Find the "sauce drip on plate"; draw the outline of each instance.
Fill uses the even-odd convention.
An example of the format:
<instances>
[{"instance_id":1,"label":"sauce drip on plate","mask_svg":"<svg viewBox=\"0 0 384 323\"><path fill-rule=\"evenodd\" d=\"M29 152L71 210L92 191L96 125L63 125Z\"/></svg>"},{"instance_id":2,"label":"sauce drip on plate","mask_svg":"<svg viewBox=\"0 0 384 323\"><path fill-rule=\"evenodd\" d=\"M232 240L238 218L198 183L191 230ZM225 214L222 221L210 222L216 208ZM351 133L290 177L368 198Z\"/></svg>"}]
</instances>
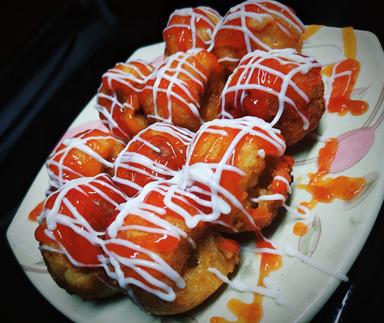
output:
<instances>
[{"instance_id":1,"label":"sauce drip on plate","mask_svg":"<svg viewBox=\"0 0 384 323\"><path fill-rule=\"evenodd\" d=\"M324 76L325 75L329 77L328 82L329 82L330 90L326 93L325 98L328 112L337 113L341 116L346 115L348 112L356 116L363 114L368 110L368 103L361 100L352 100L351 96L360 72L360 64L356 57L356 40L354 30L350 27L342 28L342 31L344 54L347 58L335 64L332 64L324 67L322 71Z\"/></svg>"},{"instance_id":2,"label":"sauce drip on plate","mask_svg":"<svg viewBox=\"0 0 384 323\"><path fill-rule=\"evenodd\" d=\"M238 319L235 321L229 321L221 317L212 317L210 321L212 323L225 323L234 322L238 323L247 322L259 322L262 318L263 314L263 310L262 306L263 296L260 294L254 294L253 299L251 303L245 303L238 299L231 299L228 303L228 307L231 311ZM279 269L282 265L282 259L281 255L274 254L270 253L261 253L260 255L261 257L259 271L258 286L264 286L263 282L264 278L268 277L270 273ZM274 249L271 243L261 238L256 241L256 248L263 248Z\"/></svg>"},{"instance_id":3,"label":"sauce drip on plate","mask_svg":"<svg viewBox=\"0 0 384 323\"><path fill-rule=\"evenodd\" d=\"M336 138L331 138L326 142L325 146L320 149L318 157L318 170L314 173L309 173L309 182L306 184L299 184L298 188L304 189L312 195L312 199L308 202L302 202L301 204L307 208L312 209L316 206L318 202L325 203L329 203L336 199L347 201L353 200L362 191L367 181L363 178L359 177L356 178L344 176L340 176L333 178L327 177L338 147L338 142Z\"/></svg>"}]
</instances>

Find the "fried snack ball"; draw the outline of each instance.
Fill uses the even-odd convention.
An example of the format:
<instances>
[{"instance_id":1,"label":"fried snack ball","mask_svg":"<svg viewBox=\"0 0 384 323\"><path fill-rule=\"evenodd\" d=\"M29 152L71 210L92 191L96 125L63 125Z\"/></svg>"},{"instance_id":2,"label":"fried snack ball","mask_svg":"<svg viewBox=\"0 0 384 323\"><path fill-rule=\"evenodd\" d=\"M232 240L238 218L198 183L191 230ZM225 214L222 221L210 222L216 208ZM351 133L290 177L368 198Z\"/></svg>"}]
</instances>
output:
<instances>
[{"instance_id":1,"label":"fried snack ball","mask_svg":"<svg viewBox=\"0 0 384 323\"><path fill-rule=\"evenodd\" d=\"M317 127L325 110L324 98L324 86L321 74L321 65L313 58L299 54L292 49L283 50L274 50L267 52L258 50L244 56L239 65L229 77L223 90L220 102L220 113L223 118L236 118L247 115L259 117L281 130L288 146L296 143Z\"/></svg>"},{"instance_id":2,"label":"fried snack ball","mask_svg":"<svg viewBox=\"0 0 384 323\"><path fill-rule=\"evenodd\" d=\"M106 241L110 266L105 268L109 276L119 281L121 287L132 290L134 299L145 309L153 313L164 315L180 313L191 309L201 303L208 297L223 283L205 270L211 266L216 267L226 275L233 271L238 261L238 248L236 243L223 241L217 234L207 230L207 224L202 220L203 215L198 212L193 198L175 185L165 182L153 182L146 185L139 195L121 206L115 220L108 229L110 239Z\"/></svg>"},{"instance_id":3,"label":"fried snack ball","mask_svg":"<svg viewBox=\"0 0 384 323\"><path fill-rule=\"evenodd\" d=\"M144 309L154 314L163 315L177 314L186 312L194 308L202 303L212 295L223 283L218 277L207 269L212 268L216 268L225 276L231 275L239 261L238 257L239 247L235 241L221 236L218 232L209 232L202 238L193 254L189 258L183 270L182 276L186 285L183 289L176 289L176 299L172 302L166 302L158 299L157 297L147 293L140 289L135 288L135 292L140 303Z\"/></svg>"},{"instance_id":4,"label":"fried snack ball","mask_svg":"<svg viewBox=\"0 0 384 323\"><path fill-rule=\"evenodd\" d=\"M293 48L300 52L302 44L302 37L304 30L304 25L296 16L292 9L276 1L262 0L250 0L242 3L230 9L217 26L212 37L214 46L213 53L218 57L220 62L231 72L236 67L239 61L244 55L257 49L267 51L272 49Z\"/></svg>"},{"instance_id":5,"label":"fried snack ball","mask_svg":"<svg viewBox=\"0 0 384 323\"><path fill-rule=\"evenodd\" d=\"M187 148L192 140L194 134L188 130L174 125L162 122L159 122L151 125L136 135L120 153L114 164L114 174L113 179L116 184L130 197L134 196L141 191L146 184L155 180L168 179L172 178L185 164Z\"/></svg>"},{"instance_id":6,"label":"fried snack ball","mask_svg":"<svg viewBox=\"0 0 384 323\"><path fill-rule=\"evenodd\" d=\"M49 191L53 191L61 187L70 180L81 177L91 177L103 172L112 174L113 170L113 163L120 152L125 146L124 142L116 138L109 133L96 129L90 129L77 134L73 137L64 139L54 150L47 159L46 164L50 180L50 187Z\"/></svg>"},{"instance_id":7,"label":"fried snack ball","mask_svg":"<svg viewBox=\"0 0 384 323\"><path fill-rule=\"evenodd\" d=\"M215 56L204 50L198 49L194 49L186 52L178 52L168 57L151 75L148 79L143 90L140 95L140 101L143 107L145 113L150 122L165 121L195 131L199 128L203 121L210 120L216 117L218 112L218 103L222 89L224 85L224 76L223 71Z\"/></svg>"},{"instance_id":8,"label":"fried snack ball","mask_svg":"<svg viewBox=\"0 0 384 323\"><path fill-rule=\"evenodd\" d=\"M46 198L43 205L42 212L39 217L39 225L35 232L35 238L40 244L40 249L49 272L57 284L72 294L76 294L87 299L93 299L106 297L118 293L117 284L106 275L99 260L99 256L104 254L101 243L105 235L105 231L113 219L115 208L121 203L126 201L126 197L113 183L108 174L100 174L94 177L80 178L72 180Z\"/></svg>"},{"instance_id":9,"label":"fried snack ball","mask_svg":"<svg viewBox=\"0 0 384 323\"><path fill-rule=\"evenodd\" d=\"M103 123L114 135L126 141L143 129L147 127L148 123L145 116L141 110L139 103L139 94L148 77L153 72L154 66L141 60L131 60L126 63L119 63L105 73L102 77L102 83L98 91L96 108Z\"/></svg>"},{"instance_id":10,"label":"fried snack ball","mask_svg":"<svg viewBox=\"0 0 384 323\"><path fill-rule=\"evenodd\" d=\"M166 44L165 55L169 56L177 52L185 52L190 49L201 48L206 49L210 46L212 33L215 27L221 18L220 14L215 10L208 7L201 6L193 8L187 8L175 10L170 17L166 27L163 31L163 37Z\"/></svg>"},{"instance_id":11,"label":"fried snack ball","mask_svg":"<svg viewBox=\"0 0 384 323\"><path fill-rule=\"evenodd\" d=\"M289 188L292 178L290 174L293 166L293 159L283 155L285 150L285 142L279 131L271 127L271 125L256 117L245 117L240 119L216 120L207 123L200 128L190 148L190 157L187 161L187 171L190 177L187 190L200 198L210 210L205 213L212 216L211 222L219 225L221 231L237 232L246 231L259 231L271 224L279 208L288 197Z\"/></svg>"}]
</instances>

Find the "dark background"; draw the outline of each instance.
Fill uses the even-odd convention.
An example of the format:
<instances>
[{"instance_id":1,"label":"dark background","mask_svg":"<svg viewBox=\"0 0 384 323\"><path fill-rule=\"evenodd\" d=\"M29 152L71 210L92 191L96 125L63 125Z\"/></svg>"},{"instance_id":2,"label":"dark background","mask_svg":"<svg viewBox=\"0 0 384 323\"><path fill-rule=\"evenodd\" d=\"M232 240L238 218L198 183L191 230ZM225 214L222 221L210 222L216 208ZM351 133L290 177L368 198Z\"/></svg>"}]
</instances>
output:
<instances>
[{"instance_id":1,"label":"dark background","mask_svg":"<svg viewBox=\"0 0 384 323\"><path fill-rule=\"evenodd\" d=\"M21 322L28 314L28 319L52 322L64 322L69 321L58 312L35 290L19 267L6 241L5 232L18 206L47 156L73 120L96 92L102 74L117 62L125 60L136 48L163 40L161 34L171 12L177 8L200 5L212 6L222 14L239 1L158 1L154 3L139 0L133 5L131 1L115 0L78 1L38 0L34 1L1 1L0 8L0 175L1 182L0 215L1 295L1 322ZM383 260L384 226L382 210L364 248L349 274L350 282L341 284L333 296L315 318L313 322L333 322L344 297L348 292L347 302L341 313L341 322L380 321L383 312L381 303L384 284L381 264ZM308 1L282 1L294 9L305 24L320 24L339 27L349 26L374 32L383 44L382 12L374 2L328 1Z\"/></svg>"}]
</instances>

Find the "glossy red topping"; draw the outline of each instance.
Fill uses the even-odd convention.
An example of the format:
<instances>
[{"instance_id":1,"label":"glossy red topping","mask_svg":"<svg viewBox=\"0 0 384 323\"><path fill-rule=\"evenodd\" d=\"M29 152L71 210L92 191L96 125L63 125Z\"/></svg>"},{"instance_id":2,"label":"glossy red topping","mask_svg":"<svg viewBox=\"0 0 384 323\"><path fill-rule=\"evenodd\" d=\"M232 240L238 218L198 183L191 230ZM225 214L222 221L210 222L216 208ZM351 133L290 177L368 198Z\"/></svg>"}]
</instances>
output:
<instances>
[{"instance_id":1,"label":"glossy red topping","mask_svg":"<svg viewBox=\"0 0 384 323\"><path fill-rule=\"evenodd\" d=\"M41 223L36 230L35 235L36 239L44 246L48 246L63 252L74 262L79 266L95 265L99 264L99 255L103 254L102 248L100 247L99 240L104 238L106 229L114 219L114 210L118 205L126 200L125 196L113 183L109 176L103 173L92 178L80 178L73 180L46 198L41 215Z\"/></svg>"}]
</instances>

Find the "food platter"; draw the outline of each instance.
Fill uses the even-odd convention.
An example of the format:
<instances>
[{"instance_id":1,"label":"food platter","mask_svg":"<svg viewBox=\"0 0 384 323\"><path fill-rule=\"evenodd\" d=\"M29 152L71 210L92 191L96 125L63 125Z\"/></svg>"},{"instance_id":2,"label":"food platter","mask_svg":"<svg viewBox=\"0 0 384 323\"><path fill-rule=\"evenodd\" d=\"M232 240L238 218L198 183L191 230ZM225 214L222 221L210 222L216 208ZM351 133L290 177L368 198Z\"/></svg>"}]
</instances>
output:
<instances>
[{"instance_id":1,"label":"food platter","mask_svg":"<svg viewBox=\"0 0 384 323\"><path fill-rule=\"evenodd\" d=\"M294 173L295 180L289 205L293 207L310 198L309 194L297 186L300 181L305 182L309 173L316 171L318 153L328 139L337 137L344 153L336 160L339 167L333 166L335 176L364 177L367 183L364 189L353 201L347 202L336 200L330 203L319 203L314 209L315 219L309 224L307 233L300 237L292 233L294 224L299 220L295 217L285 214L267 237L279 246L287 246L304 254L311 259L313 266L304 263L296 257L283 256L282 267L269 276L278 284L285 300L281 306L272 299L265 297L263 301L263 321L268 322L307 322L317 313L341 282L334 274L346 274L361 250L372 228L382 204L384 188L382 154L384 139L384 127L380 125L384 115L381 92L384 86L382 78L384 71L384 53L376 36L367 31L354 31L356 39L356 55L362 67L352 97L368 102L369 108L366 113L356 116L325 113L315 136L302 147L293 151L296 162ZM223 317L230 321L237 319L226 304L232 299L239 299L249 304L254 296L250 293L241 293L228 287L224 288L205 304L192 312L175 318L165 318L155 317L142 311L127 298L122 297L104 301L90 302L70 295L56 285L46 269L34 237L34 232L37 224L28 219L28 214L44 196L47 188L48 176L46 169L42 167L15 216L7 232L8 241L18 261L34 286L62 313L77 322L126 322L128 316L131 321L152 322L155 318L159 321L189 321L206 322L213 317ZM344 56L342 28L322 27L303 43L303 53L314 56L321 64L326 65L339 61ZM231 280L257 285L260 257L253 252L251 243L244 242L240 267ZM103 128L95 108L96 99L93 98L74 121L65 136L69 136L81 130L97 127ZM149 62L161 60L164 44L160 43L138 49L130 58L139 58Z\"/></svg>"}]
</instances>

